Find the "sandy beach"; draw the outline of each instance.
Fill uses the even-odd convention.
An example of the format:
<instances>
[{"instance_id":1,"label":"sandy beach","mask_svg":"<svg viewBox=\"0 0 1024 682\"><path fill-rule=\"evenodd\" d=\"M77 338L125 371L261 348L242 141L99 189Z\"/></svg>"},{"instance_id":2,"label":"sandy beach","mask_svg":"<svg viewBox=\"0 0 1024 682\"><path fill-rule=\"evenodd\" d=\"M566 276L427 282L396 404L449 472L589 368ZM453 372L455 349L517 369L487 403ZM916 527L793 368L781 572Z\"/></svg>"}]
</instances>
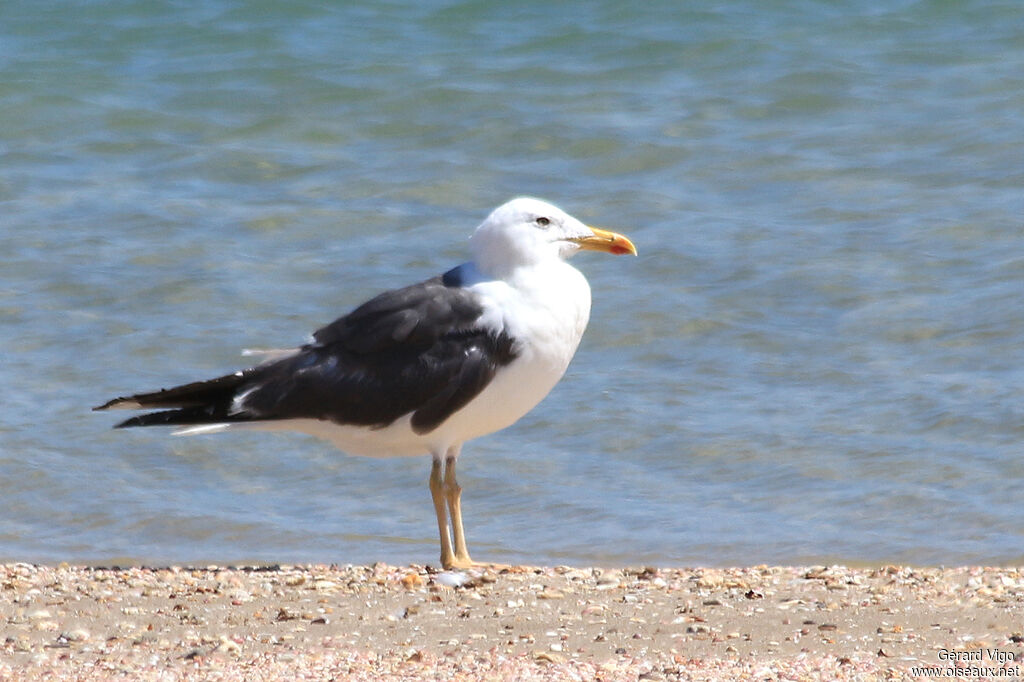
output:
<instances>
[{"instance_id":1,"label":"sandy beach","mask_svg":"<svg viewBox=\"0 0 1024 682\"><path fill-rule=\"evenodd\" d=\"M399 679L656 680L753 679L900 679L916 677L1019 677L1024 651L1024 573L1019 569L877 567L759 567L726 569L514 567L443 573L417 565L118 568L16 564L0 566L0 680Z\"/></svg>"}]
</instances>

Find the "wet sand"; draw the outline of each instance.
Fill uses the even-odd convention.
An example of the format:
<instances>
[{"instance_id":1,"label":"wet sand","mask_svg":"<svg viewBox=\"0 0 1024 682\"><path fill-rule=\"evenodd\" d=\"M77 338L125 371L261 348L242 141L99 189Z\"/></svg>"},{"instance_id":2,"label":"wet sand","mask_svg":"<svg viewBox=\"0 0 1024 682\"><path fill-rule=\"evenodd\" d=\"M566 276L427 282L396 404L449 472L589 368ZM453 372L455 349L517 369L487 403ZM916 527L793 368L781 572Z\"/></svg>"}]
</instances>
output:
<instances>
[{"instance_id":1,"label":"wet sand","mask_svg":"<svg viewBox=\"0 0 1024 682\"><path fill-rule=\"evenodd\" d=\"M419 565L119 568L9 564L0 567L0 680L387 679L665 680L742 679L910 679L916 666L961 669L946 676L975 672L1020 678L1024 652L1024 569L968 567L936 568L759 567L728 569L518 567L442 573Z\"/></svg>"}]
</instances>

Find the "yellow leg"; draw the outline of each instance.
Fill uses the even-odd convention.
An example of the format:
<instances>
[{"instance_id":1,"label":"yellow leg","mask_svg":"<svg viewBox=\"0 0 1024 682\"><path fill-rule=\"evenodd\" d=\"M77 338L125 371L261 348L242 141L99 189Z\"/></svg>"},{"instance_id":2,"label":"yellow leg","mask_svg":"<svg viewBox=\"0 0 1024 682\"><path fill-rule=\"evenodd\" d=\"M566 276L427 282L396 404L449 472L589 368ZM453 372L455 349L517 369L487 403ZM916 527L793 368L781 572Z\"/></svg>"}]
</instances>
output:
<instances>
[{"instance_id":1,"label":"yellow leg","mask_svg":"<svg viewBox=\"0 0 1024 682\"><path fill-rule=\"evenodd\" d=\"M452 548L452 542L449 533L445 496L445 487L442 478L440 458L434 457L429 482L429 486L433 501L439 531L441 550L440 563L446 569L453 567L455 562L455 555Z\"/></svg>"},{"instance_id":2,"label":"yellow leg","mask_svg":"<svg viewBox=\"0 0 1024 682\"><path fill-rule=\"evenodd\" d=\"M461 512L461 497L462 489L456 479L456 459L458 451L454 449L455 455L451 449L446 459L443 486L445 496L451 521L454 540L454 559L452 567L463 568L468 568L475 565L469 554L465 538Z\"/></svg>"}]
</instances>

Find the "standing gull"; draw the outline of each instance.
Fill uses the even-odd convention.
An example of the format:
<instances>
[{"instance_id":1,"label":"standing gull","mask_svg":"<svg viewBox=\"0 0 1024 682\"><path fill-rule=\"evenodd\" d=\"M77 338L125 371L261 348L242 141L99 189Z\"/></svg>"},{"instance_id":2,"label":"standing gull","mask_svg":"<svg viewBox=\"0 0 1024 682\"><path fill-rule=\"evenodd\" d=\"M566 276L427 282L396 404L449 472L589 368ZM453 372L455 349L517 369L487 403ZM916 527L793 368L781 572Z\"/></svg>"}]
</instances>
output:
<instances>
[{"instance_id":1,"label":"standing gull","mask_svg":"<svg viewBox=\"0 0 1024 682\"><path fill-rule=\"evenodd\" d=\"M624 236L588 226L554 206L533 198L516 198L495 209L470 237L472 260L426 281L383 293L314 333L309 343L295 350L265 351L263 363L219 378L112 400L94 409L120 408L158 410L130 418L115 427L176 425L178 434L200 434L240 428L301 431L330 441L347 453L379 457L430 454L433 460L429 483L440 535L441 563L445 569L472 567L462 524L461 489L456 480L456 463L464 442L512 425L542 400L564 374L589 320L591 291L584 275L564 261L581 249L635 255L635 246Z\"/></svg>"}]
</instances>

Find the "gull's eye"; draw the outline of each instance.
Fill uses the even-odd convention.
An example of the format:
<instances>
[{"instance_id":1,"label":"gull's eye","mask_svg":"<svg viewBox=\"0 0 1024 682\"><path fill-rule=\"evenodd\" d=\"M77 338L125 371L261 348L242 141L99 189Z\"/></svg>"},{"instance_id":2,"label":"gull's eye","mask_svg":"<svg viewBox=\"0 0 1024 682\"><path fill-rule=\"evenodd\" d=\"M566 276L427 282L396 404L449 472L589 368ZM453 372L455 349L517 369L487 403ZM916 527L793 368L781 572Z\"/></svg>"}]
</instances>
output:
<instances>
[{"instance_id":1,"label":"gull's eye","mask_svg":"<svg viewBox=\"0 0 1024 682\"><path fill-rule=\"evenodd\" d=\"M535 219L536 224L542 227L546 227L550 225L551 219L542 216Z\"/></svg>"}]
</instances>

